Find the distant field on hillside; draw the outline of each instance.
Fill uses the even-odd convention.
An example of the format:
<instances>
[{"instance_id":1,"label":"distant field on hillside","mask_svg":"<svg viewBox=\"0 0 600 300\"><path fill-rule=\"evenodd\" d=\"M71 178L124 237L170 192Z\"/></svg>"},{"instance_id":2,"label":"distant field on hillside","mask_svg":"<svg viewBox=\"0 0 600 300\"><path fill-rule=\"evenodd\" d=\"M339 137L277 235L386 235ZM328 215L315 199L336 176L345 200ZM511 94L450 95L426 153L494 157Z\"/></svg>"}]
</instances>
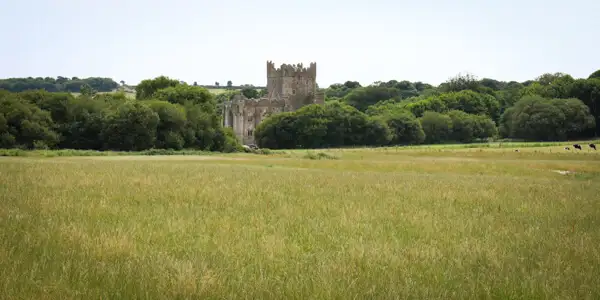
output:
<instances>
[{"instance_id":1,"label":"distant field on hillside","mask_svg":"<svg viewBox=\"0 0 600 300\"><path fill-rule=\"evenodd\" d=\"M135 92L127 92L126 90L125 95L129 98L130 98L134 99L136 94ZM118 91L116 90L112 90L114 91L106 92L98 92L98 94L110 94L115 93ZM77 97L78 96L82 93L74 92L72 92L71 94Z\"/></svg>"},{"instance_id":2,"label":"distant field on hillside","mask_svg":"<svg viewBox=\"0 0 600 300\"><path fill-rule=\"evenodd\" d=\"M214 94L219 94L227 92L228 90L224 88L220 89L208 89L209 91L210 92Z\"/></svg>"},{"instance_id":3,"label":"distant field on hillside","mask_svg":"<svg viewBox=\"0 0 600 300\"><path fill-rule=\"evenodd\" d=\"M211 88L208 91L216 95L224 93L228 91L228 89L224 88L217 89ZM135 91L131 92L127 92L127 90L125 93L128 97L133 98L135 98ZM108 93L114 93L118 91L116 90L114 90L110 92L99 92L99 94ZM77 96L81 93L74 92L70 93L74 95L75 96ZM235 90L240 90L238 89L232 89Z\"/></svg>"},{"instance_id":4,"label":"distant field on hillside","mask_svg":"<svg viewBox=\"0 0 600 300\"><path fill-rule=\"evenodd\" d=\"M600 299L600 200L600 152L585 146L583 150L564 150L565 143L507 143L466 147L457 145L347 149L275 151L268 155L240 153L228 154L155 156L0 157L0 276L1 298L12 299L226 299Z\"/></svg>"},{"instance_id":5,"label":"distant field on hillside","mask_svg":"<svg viewBox=\"0 0 600 300\"><path fill-rule=\"evenodd\" d=\"M228 91L234 90L235 91L242 90L240 89L230 89L222 88L218 89L212 88L207 89L212 93L215 94L220 94L224 93ZM256 90L259 91L261 90L257 88Z\"/></svg>"}]
</instances>

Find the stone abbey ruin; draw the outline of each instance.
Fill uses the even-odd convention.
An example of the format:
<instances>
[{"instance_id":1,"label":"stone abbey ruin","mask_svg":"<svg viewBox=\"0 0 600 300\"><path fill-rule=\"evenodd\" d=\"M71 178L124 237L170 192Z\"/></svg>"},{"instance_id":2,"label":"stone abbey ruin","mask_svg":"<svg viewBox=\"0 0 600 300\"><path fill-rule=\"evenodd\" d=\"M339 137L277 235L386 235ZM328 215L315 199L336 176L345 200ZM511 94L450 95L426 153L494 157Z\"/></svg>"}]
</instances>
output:
<instances>
[{"instance_id":1,"label":"stone abbey ruin","mask_svg":"<svg viewBox=\"0 0 600 300\"><path fill-rule=\"evenodd\" d=\"M283 64L277 69L271 61L267 61L267 95L258 99L249 99L240 94L223 104L223 118L224 126L233 128L234 133L243 144L254 144L254 130L262 120L271 114L281 112L294 111L304 106L311 104L324 104L324 96L323 92L317 92L316 75L316 63L311 63L308 68L304 67L300 64L295 65Z\"/></svg>"}]
</instances>

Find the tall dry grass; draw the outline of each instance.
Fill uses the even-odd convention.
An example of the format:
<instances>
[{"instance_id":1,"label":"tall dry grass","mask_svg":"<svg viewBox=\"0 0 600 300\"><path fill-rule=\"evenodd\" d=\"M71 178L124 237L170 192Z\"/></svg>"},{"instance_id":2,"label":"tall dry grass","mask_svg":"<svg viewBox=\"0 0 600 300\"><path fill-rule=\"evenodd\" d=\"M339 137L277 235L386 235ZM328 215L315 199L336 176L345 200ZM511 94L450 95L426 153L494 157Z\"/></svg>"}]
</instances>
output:
<instances>
[{"instance_id":1,"label":"tall dry grass","mask_svg":"<svg viewBox=\"0 0 600 300\"><path fill-rule=\"evenodd\" d=\"M191 156L39 158L29 157L0 157L0 299L129 299L226 298L271 299L378 299L385 298L454 299L600 299L600 184L600 155L592 153L557 153L557 149L543 149L516 153L510 150L354 150L327 153L340 159L306 159L306 152L294 152L283 155L235 155L198 158ZM551 170L572 170L574 175L561 175Z\"/></svg>"}]
</instances>

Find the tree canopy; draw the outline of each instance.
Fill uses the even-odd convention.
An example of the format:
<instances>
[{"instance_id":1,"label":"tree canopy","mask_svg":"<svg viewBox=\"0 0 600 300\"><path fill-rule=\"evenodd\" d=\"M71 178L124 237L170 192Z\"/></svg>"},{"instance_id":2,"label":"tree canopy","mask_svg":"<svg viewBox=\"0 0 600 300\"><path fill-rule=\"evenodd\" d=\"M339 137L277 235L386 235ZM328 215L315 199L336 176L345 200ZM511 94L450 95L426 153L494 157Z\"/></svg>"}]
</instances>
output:
<instances>
[{"instance_id":1,"label":"tree canopy","mask_svg":"<svg viewBox=\"0 0 600 300\"><path fill-rule=\"evenodd\" d=\"M498 80L490 78L479 79L471 74L460 74L437 86L425 83L402 80L379 81L366 85L350 79L318 90L325 94L325 105L311 104L296 111L273 114L263 120L254 132L258 146L277 149L358 146L407 145L426 143L465 143L495 139L512 139L536 141L583 139L597 137L600 127L600 71L596 71L585 78L576 78L561 72L545 73L524 82ZM135 99L131 99L121 92L113 92L118 85L113 79L96 77L80 79L60 77L54 78L12 78L0 80L0 148L57 148L111 150L140 150L153 148L176 149L192 148L213 151L238 151L241 146L230 128L224 128L219 104L241 93L247 98L266 97L266 89L247 85L234 90L231 80L227 81L227 91L215 94L196 83L192 85L164 76L143 80L135 88Z\"/></svg>"},{"instance_id":2,"label":"tree canopy","mask_svg":"<svg viewBox=\"0 0 600 300\"><path fill-rule=\"evenodd\" d=\"M73 95L69 93L51 92L40 90L31 90L20 92L0 91L0 147L32 149L41 148L58 148L104 150L139 151L153 148L172 149L194 149L231 152L240 150L241 146L229 128L223 128L220 113L217 109L214 96L204 88L182 84L166 77L146 80L140 89L143 96L136 99L129 99L122 93Z\"/></svg>"}]
</instances>

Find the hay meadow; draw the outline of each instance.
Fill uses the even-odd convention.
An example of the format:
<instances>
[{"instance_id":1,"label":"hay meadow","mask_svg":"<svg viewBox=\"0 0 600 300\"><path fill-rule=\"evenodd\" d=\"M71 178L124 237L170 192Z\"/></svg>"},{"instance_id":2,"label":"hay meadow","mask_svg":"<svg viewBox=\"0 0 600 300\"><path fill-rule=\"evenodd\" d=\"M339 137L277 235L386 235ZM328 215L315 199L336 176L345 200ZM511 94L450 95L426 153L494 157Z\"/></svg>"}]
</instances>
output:
<instances>
[{"instance_id":1,"label":"hay meadow","mask_svg":"<svg viewBox=\"0 0 600 300\"><path fill-rule=\"evenodd\" d=\"M538 145L534 147L516 145L505 147L417 147L368 149L275 151L264 154L61 156L41 153L0 158L0 299L11 299L600 299L600 152L585 147L582 151L567 151L560 145Z\"/></svg>"}]
</instances>

